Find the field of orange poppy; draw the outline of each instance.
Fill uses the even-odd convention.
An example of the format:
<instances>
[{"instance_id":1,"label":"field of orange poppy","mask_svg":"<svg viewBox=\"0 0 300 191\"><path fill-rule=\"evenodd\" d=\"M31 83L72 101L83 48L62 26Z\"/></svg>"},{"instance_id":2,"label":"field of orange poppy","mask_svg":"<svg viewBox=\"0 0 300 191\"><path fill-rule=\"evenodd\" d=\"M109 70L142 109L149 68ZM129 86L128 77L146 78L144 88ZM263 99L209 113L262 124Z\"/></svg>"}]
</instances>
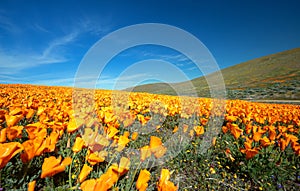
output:
<instances>
[{"instance_id":1,"label":"field of orange poppy","mask_svg":"<svg viewBox=\"0 0 300 191\"><path fill-rule=\"evenodd\" d=\"M165 191L174 190L281 190L300 189L300 145L299 141L300 129L300 105L256 103L239 100L218 101L207 98L196 98L103 90L92 91L92 100L88 90L75 91L71 88L25 85L0 85L0 187L6 190L14 189L43 190L153 190ZM208 125L217 119L222 122L220 126L212 129L218 133L209 133ZM209 140L208 149L201 153L203 145Z\"/></svg>"}]
</instances>

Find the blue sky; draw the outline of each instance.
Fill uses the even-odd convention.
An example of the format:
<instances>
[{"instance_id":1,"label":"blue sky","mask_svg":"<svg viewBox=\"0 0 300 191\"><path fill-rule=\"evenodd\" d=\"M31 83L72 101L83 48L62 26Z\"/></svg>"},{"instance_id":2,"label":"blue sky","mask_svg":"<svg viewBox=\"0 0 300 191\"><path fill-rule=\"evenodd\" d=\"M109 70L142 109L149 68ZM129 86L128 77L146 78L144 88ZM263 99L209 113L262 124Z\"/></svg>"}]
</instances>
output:
<instances>
[{"instance_id":1,"label":"blue sky","mask_svg":"<svg viewBox=\"0 0 300 191\"><path fill-rule=\"evenodd\" d=\"M190 33L200 40L209 50L216 60L220 68L223 68L262 56L290 49L300 47L300 1L253 0L245 1L235 0L221 1L193 1L189 0L185 1L80 1L44 1L0 0L0 83L24 83L50 85L73 86L77 70L81 60L89 49L101 38L116 30L133 24L150 23L161 23L171 25L182 29ZM174 64L179 70L185 74L185 79L171 72L155 72L154 70L129 72L122 80L118 87L120 89L140 83L160 81L158 75L164 75L167 82L176 82L201 76L202 74L186 56L172 49L154 45L145 45L128 49L113 58L105 67L97 83L97 88L114 89L119 76L131 66L144 60L152 59L165 61Z\"/></svg>"}]
</instances>

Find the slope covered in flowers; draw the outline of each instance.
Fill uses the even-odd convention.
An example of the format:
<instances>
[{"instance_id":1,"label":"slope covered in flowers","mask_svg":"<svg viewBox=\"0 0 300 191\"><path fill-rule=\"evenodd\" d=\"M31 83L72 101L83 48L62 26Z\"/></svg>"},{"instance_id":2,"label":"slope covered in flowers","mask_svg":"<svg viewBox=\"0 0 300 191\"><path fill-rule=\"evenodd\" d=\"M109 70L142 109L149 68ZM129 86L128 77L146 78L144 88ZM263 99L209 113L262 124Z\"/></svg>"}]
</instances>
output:
<instances>
[{"instance_id":1,"label":"slope covered in flowers","mask_svg":"<svg viewBox=\"0 0 300 191\"><path fill-rule=\"evenodd\" d=\"M214 100L206 98L196 98L156 95L144 93L129 93L116 91L79 89L75 91L71 88L23 85L0 85L0 166L1 172L0 187L7 189L50 190L54 188L62 190L70 189L77 190L211 190L227 189L232 190L261 190L299 188L300 178L300 146L299 142L300 106L292 105L255 103L237 100Z\"/></svg>"}]
</instances>

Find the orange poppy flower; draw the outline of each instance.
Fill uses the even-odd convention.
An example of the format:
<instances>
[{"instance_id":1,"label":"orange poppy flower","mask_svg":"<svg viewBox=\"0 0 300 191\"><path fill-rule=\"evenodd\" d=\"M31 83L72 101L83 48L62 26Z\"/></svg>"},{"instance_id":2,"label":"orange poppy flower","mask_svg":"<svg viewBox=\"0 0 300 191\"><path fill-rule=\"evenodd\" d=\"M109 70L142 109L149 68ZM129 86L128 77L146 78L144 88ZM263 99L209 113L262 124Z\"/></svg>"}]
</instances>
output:
<instances>
[{"instance_id":1,"label":"orange poppy flower","mask_svg":"<svg viewBox=\"0 0 300 191\"><path fill-rule=\"evenodd\" d=\"M158 191L176 191L178 189L177 186L175 186L170 180L169 182L170 174L170 173L168 169L162 169L159 181L157 184L157 187Z\"/></svg>"},{"instance_id":2,"label":"orange poppy flower","mask_svg":"<svg viewBox=\"0 0 300 191\"><path fill-rule=\"evenodd\" d=\"M119 171L121 174L125 174L123 173L128 171L130 166L130 162L129 158L125 157L123 157L120 159L119 166Z\"/></svg>"},{"instance_id":3,"label":"orange poppy flower","mask_svg":"<svg viewBox=\"0 0 300 191\"><path fill-rule=\"evenodd\" d=\"M163 155L167 152L167 148L163 146L158 147L155 151L152 151L155 157L157 158L161 158L163 156L165 156Z\"/></svg>"},{"instance_id":4,"label":"orange poppy flower","mask_svg":"<svg viewBox=\"0 0 300 191\"><path fill-rule=\"evenodd\" d=\"M37 115L39 116L47 109L44 107L40 106L39 108L38 106Z\"/></svg>"},{"instance_id":5,"label":"orange poppy flower","mask_svg":"<svg viewBox=\"0 0 300 191\"><path fill-rule=\"evenodd\" d=\"M118 145L120 145L125 147L130 141L131 140L127 139L129 138L123 135L121 135L118 140Z\"/></svg>"},{"instance_id":6,"label":"orange poppy flower","mask_svg":"<svg viewBox=\"0 0 300 191\"><path fill-rule=\"evenodd\" d=\"M47 144L46 140L42 138L37 138L31 141L34 143L34 150L35 156L40 156L44 151L45 149L46 151Z\"/></svg>"},{"instance_id":7,"label":"orange poppy flower","mask_svg":"<svg viewBox=\"0 0 300 191\"><path fill-rule=\"evenodd\" d=\"M195 131L197 136L204 134L204 127L202 126L195 126L194 128L194 132Z\"/></svg>"},{"instance_id":8,"label":"orange poppy flower","mask_svg":"<svg viewBox=\"0 0 300 191\"><path fill-rule=\"evenodd\" d=\"M216 142L217 138L215 137L213 137L212 142L212 146L215 146L216 144Z\"/></svg>"},{"instance_id":9,"label":"orange poppy flower","mask_svg":"<svg viewBox=\"0 0 300 191\"><path fill-rule=\"evenodd\" d=\"M42 113L39 117L39 121L43 123L47 123L50 119L48 115L46 113Z\"/></svg>"},{"instance_id":10,"label":"orange poppy flower","mask_svg":"<svg viewBox=\"0 0 300 191\"><path fill-rule=\"evenodd\" d=\"M130 141L128 138L122 135L123 136L120 136L118 140L118 144L117 148L115 148L116 151L121 152Z\"/></svg>"},{"instance_id":11,"label":"orange poppy flower","mask_svg":"<svg viewBox=\"0 0 300 191\"><path fill-rule=\"evenodd\" d=\"M110 139L114 137L119 131L117 128L113 127L109 127L107 130L108 136Z\"/></svg>"},{"instance_id":12,"label":"orange poppy flower","mask_svg":"<svg viewBox=\"0 0 300 191\"><path fill-rule=\"evenodd\" d=\"M94 189L94 191L106 191L110 189L118 180L118 174L110 169L108 169L108 171L100 176L99 180L98 178Z\"/></svg>"},{"instance_id":13,"label":"orange poppy flower","mask_svg":"<svg viewBox=\"0 0 300 191\"><path fill-rule=\"evenodd\" d=\"M271 126L268 127L269 131L269 139L273 141L275 140L277 132L276 134L276 127L272 126Z\"/></svg>"},{"instance_id":14,"label":"orange poppy flower","mask_svg":"<svg viewBox=\"0 0 300 191\"><path fill-rule=\"evenodd\" d=\"M266 147L272 144L272 143L268 137L264 137L260 139L260 144L264 147Z\"/></svg>"},{"instance_id":15,"label":"orange poppy flower","mask_svg":"<svg viewBox=\"0 0 300 191\"><path fill-rule=\"evenodd\" d=\"M57 141L59 136L59 132L55 131L52 131L50 135L45 139L37 138L33 141L36 142L39 144L41 141L41 145L36 150L35 154L36 156L40 156L42 153L47 152L53 152L55 149Z\"/></svg>"},{"instance_id":16,"label":"orange poppy flower","mask_svg":"<svg viewBox=\"0 0 300 191\"><path fill-rule=\"evenodd\" d=\"M117 173L118 173L119 176L121 176L128 172L129 170L130 164L130 160L128 158L124 157L123 156L120 160L119 165L114 164L109 168L112 170Z\"/></svg>"},{"instance_id":17,"label":"orange poppy flower","mask_svg":"<svg viewBox=\"0 0 300 191\"><path fill-rule=\"evenodd\" d=\"M106 172L100 176L100 178L94 181L95 180L90 180L84 181L81 185L82 190L86 191L87 190L94 190L105 191L109 189L118 181L119 177L126 173L129 169L130 161L128 158L124 157L122 157L120 161L119 165L115 164L115 163L111 165L107 171L108 172Z\"/></svg>"},{"instance_id":18,"label":"orange poppy flower","mask_svg":"<svg viewBox=\"0 0 300 191\"><path fill-rule=\"evenodd\" d=\"M242 133L243 131L243 130L239 128L237 124L231 124L230 127L231 134L233 135L235 139L238 139Z\"/></svg>"},{"instance_id":19,"label":"orange poppy flower","mask_svg":"<svg viewBox=\"0 0 300 191\"><path fill-rule=\"evenodd\" d=\"M107 138L103 135L102 134L98 134L95 139L95 140L94 144L97 144L102 146L102 148L108 146L110 143L111 142L107 139L109 138Z\"/></svg>"},{"instance_id":20,"label":"orange poppy flower","mask_svg":"<svg viewBox=\"0 0 300 191\"><path fill-rule=\"evenodd\" d=\"M128 138L130 134L130 132L129 131L125 131L123 134L123 136L127 137Z\"/></svg>"},{"instance_id":21,"label":"orange poppy flower","mask_svg":"<svg viewBox=\"0 0 300 191\"><path fill-rule=\"evenodd\" d=\"M282 137L279 141L279 145L281 150L284 151L285 149L289 144L291 142L293 143L298 141L298 138L295 136L290 134L284 133L284 138L285 136L284 140Z\"/></svg>"},{"instance_id":22,"label":"orange poppy flower","mask_svg":"<svg viewBox=\"0 0 300 191\"><path fill-rule=\"evenodd\" d=\"M228 131L230 129L226 126L222 126L222 131L225 135Z\"/></svg>"},{"instance_id":23,"label":"orange poppy flower","mask_svg":"<svg viewBox=\"0 0 300 191\"><path fill-rule=\"evenodd\" d=\"M259 140L260 140L262 135L267 131L265 130L263 130L262 127L258 126L260 127L256 126L254 126L252 127L253 135L253 139L255 142L259 142Z\"/></svg>"},{"instance_id":24,"label":"orange poppy flower","mask_svg":"<svg viewBox=\"0 0 300 191\"><path fill-rule=\"evenodd\" d=\"M228 114L225 118L227 121L232 122L233 122L237 120L237 116L228 116Z\"/></svg>"},{"instance_id":25,"label":"orange poppy flower","mask_svg":"<svg viewBox=\"0 0 300 191\"><path fill-rule=\"evenodd\" d=\"M153 150L154 148L154 150L163 144L162 143L162 142L160 138L155 136L151 136L150 139L150 149Z\"/></svg>"},{"instance_id":26,"label":"orange poppy flower","mask_svg":"<svg viewBox=\"0 0 300 191\"><path fill-rule=\"evenodd\" d=\"M104 161L106 156L108 155L107 151L103 150L99 152L91 152L89 149L87 153L86 159L91 165L95 165L96 164Z\"/></svg>"},{"instance_id":27,"label":"orange poppy flower","mask_svg":"<svg viewBox=\"0 0 300 191\"><path fill-rule=\"evenodd\" d=\"M133 132L131 136L131 140L135 141L136 140L138 136L138 132Z\"/></svg>"},{"instance_id":28,"label":"orange poppy flower","mask_svg":"<svg viewBox=\"0 0 300 191\"><path fill-rule=\"evenodd\" d=\"M28 190L26 191L34 191L35 186L36 184L36 180L29 182L28 185Z\"/></svg>"},{"instance_id":29,"label":"orange poppy flower","mask_svg":"<svg viewBox=\"0 0 300 191\"><path fill-rule=\"evenodd\" d=\"M255 117L255 120L259 123L264 124L265 120L265 118L263 117Z\"/></svg>"},{"instance_id":30,"label":"orange poppy flower","mask_svg":"<svg viewBox=\"0 0 300 191\"><path fill-rule=\"evenodd\" d=\"M50 177L54 175L64 171L66 166L70 165L72 161L73 160L69 157L67 157L61 162L62 159L60 155L59 158L56 159L54 156L50 156L49 158L45 158L42 167L42 171L41 178Z\"/></svg>"},{"instance_id":31,"label":"orange poppy flower","mask_svg":"<svg viewBox=\"0 0 300 191\"><path fill-rule=\"evenodd\" d=\"M140 154L141 160L142 161L143 161L149 157L151 156L151 150L148 145L146 146L145 146L140 149L141 155Z\"/></svg>"},{"instance_id":32,"label":"orange poppy flower","mask_svg":"<svg viewBox=\"0 0 300 191\"><path fill-rule=\"evenodd\" d=\"M233 163L235 160L235 158L233 157L229 148L228 147L225 151L225 154L227 158L229 158Z\"/></svg>"},{"instance_id":33,"label":"orange poppy flower","mask_svg":"<svg viewBox=\"0 0 300 191\"><path fill-rule=\"evenodd\" d=\"M251 159L252 158L259 153L259 150L257 149L250 149L246 150L246 159Z\"/></svg>"},{"instance_id":34,"label":"orange poppy flower","mask_svg":"<svg viewBox=\"0 0 300 191\"><path fill-rule=\"evenodd\" d=\"M297 142L298 141L298 137L294 135L285 133L284 136L286 140L287 138L287 142Z\"/></svg>"},{"instance_id":35,"label":"orange poppy flower","mask_svg":"<svg viewBox=\"0 0 300 191\"><path fill-rule=\"evenodd\" d=\"M53 152L55 150L56 144L59 138L60 133L59 132L58 130L54 130L50 133L49 137L45 138L48 140L47 148L47 152Z\"/></svg>"},{"instance_id":36,"label":"orange poppy flower","mask_svg":"<svg viewBox=\"0 0 300 191\"><path fill-rule=\"evenodd\" d=\"M252 129L252 125L249 123L248 123L245 128L245 132L246 134L250 134Z\"/></svg>"},{"instance_id":37,"label":"orange poppy flower","mask_svg":"<svg viewBox=\"0 0 300 191\"><path fill-rule=\"evenodd\" d=\"M281 150L284 151L287 146L288 146L289 142L287 139L285 139L281 138L278 142Z\"/></svg>"},{"instance_id":38,"label":"orange poppy flower","mask_svg":"<svg viewBox=\"0 0 300 191\"><path fill-rule=\"evenodd\" d=\"M14 127L9 127L8 126L7 131L6 134L7 132L7 137L10 141L16 138L20 138L22 134L23 126L12 126Z\"/></svg>"},{"instance_id":39,"label":"orange poppy flower","mask_svg":"<svg viewBox=\"0 0 300 191\"><path fill-rule=\"evenodd\" d=\"M287 131L287 127L283 126L278 126L278 129L280 133L283 133Z\"/></svg>"},{"instance_id":40,"label":"orange poppy flower","mask_svg":"<svg viewBox=\"0 0 300 191\"><path fill-rule=\"evenodd\" d=\"M78 130L84 123L84 120L80 118L75 118L77 119L71 119L68 124L67 127L68 134L69 133L71 133Z\"/></svg>"},{"instance_id":41,"label":"orange poppy flower","mask_svg":"<svg viewBox=\"0 0 300 191\"><path fill-rule=\"evenodd\" d=\"M137 117L141 124L144 125L150 120L150 117L148 116L145 117L144 115L140 114L138 114Z\"/></svg>"},{"instance_id":42,"label":"orange poppy flower","mask_svg":"<svg viewBox=\"0 0 300 191\"><path fill-rule=\"evenodd\" d=\"M159 131L159 130L161 127L161 125L156 125L156 129L158 133Z\"/></svg>"},{"instance_id":43,"label":"orange poppy flower","mask_svg":"<svg viewBox=\"0 0 300 191\"><path fill-rule=\"evenodd\" d=\"M6 136L7 128L3 128L2 130L1 128L0 135L0 143L2 143L6 142Z\"/></svg>"},{"instance_id":44,"label":"orange poppy flower","mask_svg":"<svg viewBox=\"0 0 300 191\"><path fill-rule=\"evenodd\" d=\"M3 109L0 109L0 119L6 118L5 117L5 113L6 115L7 111ZM0 103L1 103L1 102L0 101Z\"/></svg>"},{"instance_id":45,"label":"orange poppy flower","mask_svg":"<svg viewBox=\"0 0 300 191\"><path fill-rule=\"evenodd\" d=\"M87 180L81 183L80 187L82 190L83 191L95 191L95 187L97 183L97 180L95 179L90 179L88 180Z\"/></svg>"},{"instance_id":46,"label":"orange poppy flower","mask_svg":"<svg viewBox=\"0 0 300 191\"><path fill-rule=\"evenodd\" d=\"M172 132L175 133L179 130L178 126L175 126Z\"/></svg>"},{"instance_id":47,"label":"orange poppy flower","mask_svg":"<svg viewBox=\"0 0 300 191\"><path fill-rule=\"evenodd\" d=\"M27 110L26 119L31 119L33 116L35 112L36 111L32 109L28 109L30 110Z\"/></svg>"},{"instance_id":48,"label":"orange poppy flower","mask_svg":"<svg viewBox=\"0 0 300 191\"><path fill-rule=\"evenodd\" d=\"M35 147L35 145L36 141L35 143L33 140L28 140L22 143L23 148L24 146L24 151L21 155L21 159L23 163L27 163L28 162L35 156L36 150L38 147L39 149L40 143L39 145Z\"/></svg>"},{"instance_id":49,"label":"orange poppy flower","mask_svg":"<svg viewBox=\"0 0 300 191\"><path fill-rule=\"evenodd\" d=\"M259 153L259 149L257 148L252 148L252 140L249 139L244 143L245 149L240 149L241 152L245 154L246 154L246 159L248 160L252 158L257 154Z\"/></svg>"},{"instance_id":50,"label":"orange poppy flower","mask_svg":"<svg viewBox=\"0 0 300 191\"><path fill-rule=\"evenodd\" d=\"M35 139L37 137L44 137L42 138L46 137L47 133L47 131L45 125L39 122L35 123L26 125L25 128L28 134L28 138L31 139Z\"/></svg>"},{"instance_id":51,"label":"orange poppy flower","mask_svg":"<svg viewBox=\"0 0 300 191\"><path fill-rule=\"evenodd\" d=\"M184 133L187 132L189 126L186 124L184 124L183 127L183 131Z\"/></svg>"},{"instance_id":52,"label":"orange poppy flower","mask_svg":"<svg viewBox=\"0 0 300 191\"><path fill-rule=\"evenodd\" d=\"M150 139L150 149L152 153L153 153L156 158L160 158L161 157L166 153L167 150L168 149L163 146L162 147L162 142L160 138L155 136L151 136Z\"/></svg>"},{"instance_id":53,"label":"orange poppy flower","mask_svg":"<svg viewBox=\"0 0 300 191\"><path fill-rule=\"evenodd\" d=\"M201 118L200 120L202 125L206 125L208 121L208 119L206 118Z\"/></svg>"},{"instance_id":54,"label":"orange poppy flower","mask_svg":"<svg viewBox=\"0 0 300 191\"><path fill-rule=\"evenodd\" d=\"M136 184L136 188L140 191L146 191L146 190L148 186L148 182L150 179L151 174L150 173L148 170L144 169L145 170L141 170L138 177Z\"/></svg>"},{"instance_id":55,"label":"orange poppy flower","mask_svg":"<svg viewBox=\"0 0 300 191\"><path fill-rule=\"evenodd\" d=\"M4 143L0 144L0 169L2 169L9 161L13 157L24 149L22 145L20 143L16 142L10 142L8 143Z\"/></svg>"},{"instance_id":56,"label":"orange poppy flower","mask_svg":"<svg viewBox=\"0 0 300 191\"><path fill-rule=\"evenodd\" d=\"M85 143L83 139L80 137L76 137L75 142L72 148L72 150L75 154L76 153L82 150L83 147Z\"/></svg>"},{"instance_id":57,"label":"orange poppy flower","mask_svg":"<svg viewBox=\"0 0 300 191\"><path fill-rule=\"evenodd\" d=\"M229 148L228 147L225 151L225 153L230 154L231 152Z\"/></svg>"},{"instance_id":58,"label":"orange poppy flower","mask_svg":"<svg viewBox=\"0 0 300 191\"><path fill-rule=\"evenodd\" d=\"M23 116L21 115L17 115L13 116L5 114L5 118L7 126L7 127L11 127L15 125L21 120Z\"/></svg>"},{"instance_id":59,"label":"orange poppy flower","mask_svg":"<svg viewBox=\"0 0 300 191\"><path fill-rule=\"evenodd\" d=\"M22 114L23 113L21 108L20 107L17 107L10 109L9 115L15 115Z\"/></svg>"},{"instance_id":60,"label":"orange poppy flower","mask_svg":"<svg viewBox=\"0 0 300 191\"><path fill-rule=\"evenodd\" d=\"M297 156L299 156L300 154L300 144L297 142L292 142L291 147L292 145L292 148Z\"/></svg>"},{"instance_id":61,"label":"orange poppy flower","mask_svg":"<svg viewBox=\"0 0 300 191\"><path fill-rule=\"evenodd\" d=\"M116 120L116 116L114 114L107 111L107 112L104 113L104 123L109 124L110 123L114 123Z\"/></svg>"},{"instance_id":62,"label":"orange poppy flower","mask_svg":"<svg viewBox=\"0 0 300 191\"><path fill-rule=\"evenodd\" d=\"M81 183L85 180L92 170L93 168L91 167L86 164L85 163L78 177L78 181Z\"/></svg>"}]
</instances>

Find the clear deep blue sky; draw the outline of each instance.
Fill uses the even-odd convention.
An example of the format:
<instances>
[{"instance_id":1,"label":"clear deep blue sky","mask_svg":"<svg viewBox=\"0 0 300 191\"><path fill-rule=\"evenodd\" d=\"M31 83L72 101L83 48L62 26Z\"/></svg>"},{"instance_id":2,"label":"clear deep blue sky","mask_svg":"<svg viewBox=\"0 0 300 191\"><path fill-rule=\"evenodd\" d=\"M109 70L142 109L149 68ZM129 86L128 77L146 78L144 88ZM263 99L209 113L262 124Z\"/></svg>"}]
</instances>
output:
<instances>
[{"instance_id":1,"label":"clear deep blue sky","mask_svg":"<svg viewBox=\"0 0 300 191\"><path fill-rule=\"evenodd\" d=\"M77 69L81 60L90 47L103 37L111 32L126 26L141 23L163 23L178 27L190 33L202 41L215 58L220 68L225 68L252 59L266 55L294 48L300 47L300 1L252 0L244 1L240 0L198 1L194 0L180 1L140 1L58 1L0 0L0 83L25 83L51 85L72 86ZM129 66L141 60L148 59L162 59L174 64L191 79L203 75L184 56L173 50L157 46L142 46L127 50L121 55L115 57L102 73L97 84L98 88L112 89L119 74ZM151 74L137 72L122 79L123 84L122 88L133 85L137 78L146 77L144 83L156 81L147 79ZM170 72L165 72L164 75L170 75L169 82L176 82L182 80Z\"/></svg>"}]
</instances>

